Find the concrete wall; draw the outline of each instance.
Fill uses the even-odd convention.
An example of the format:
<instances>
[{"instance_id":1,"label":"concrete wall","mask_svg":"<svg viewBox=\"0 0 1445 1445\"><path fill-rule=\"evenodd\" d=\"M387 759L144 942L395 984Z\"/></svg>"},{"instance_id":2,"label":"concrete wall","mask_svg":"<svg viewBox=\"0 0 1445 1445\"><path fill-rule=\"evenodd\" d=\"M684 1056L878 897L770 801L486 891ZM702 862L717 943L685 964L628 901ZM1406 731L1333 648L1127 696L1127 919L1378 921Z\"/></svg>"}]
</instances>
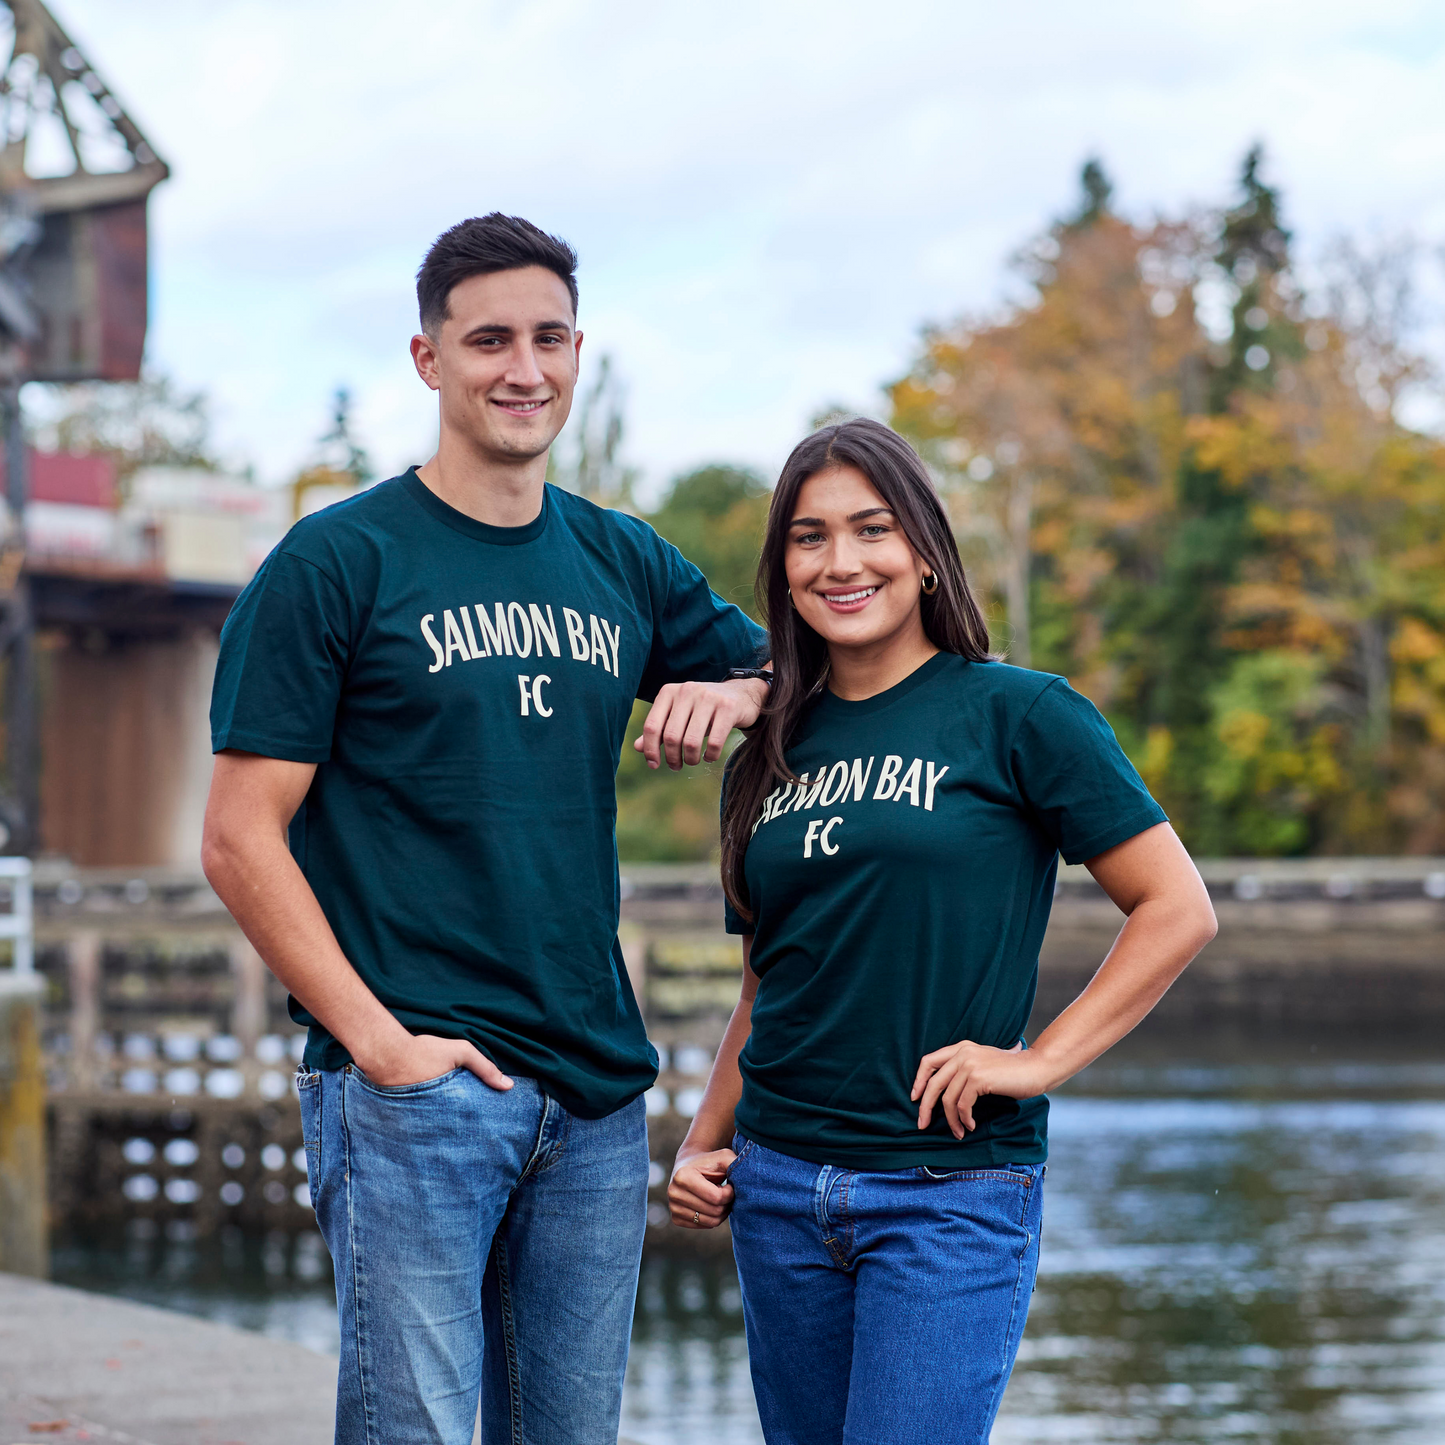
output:
<instances>
[{"instance_id":1,"label":"concrete wall","mask_svg":"<svg viewBox=\"0 0 1445 1445\"><path fill-rule=\"evenodd\" d=\"M180 638L132 640L72 635L56 640L48 652L48 676L42 715L42 833L44 849L85 867L168 867L198 869L202 818L212 768L207 713L219 642L213 632L199 631Z\"/></svg>"}]
</instances>

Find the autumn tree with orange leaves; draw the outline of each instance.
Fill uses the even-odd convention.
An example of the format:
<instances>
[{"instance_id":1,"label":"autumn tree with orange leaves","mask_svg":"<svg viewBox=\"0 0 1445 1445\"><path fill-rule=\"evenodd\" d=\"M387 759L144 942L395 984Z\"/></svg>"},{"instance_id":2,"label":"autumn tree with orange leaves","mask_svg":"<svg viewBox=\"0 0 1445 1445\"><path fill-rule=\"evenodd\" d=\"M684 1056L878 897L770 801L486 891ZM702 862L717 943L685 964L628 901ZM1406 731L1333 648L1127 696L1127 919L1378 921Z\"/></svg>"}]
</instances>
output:
<instances>
[{"instance_id":1,"label":"autumn tree with orange leaves","mask_svg":"<svg viewBox=\"0 0 1445 1445\"><path fill-rule=\"evenodd\" d=\"M1327 280L1306 292L1258 148L1245 159L1237 203L1220 213L1138 224L1112 210L1108 182L1095 162L1085 168L1082 204L1025 249L1017 262L1033 294L1004 315L927 330L915 366L892 389L893 423L919 445L940 479L971 574L991 602L998 642L1014 663L1063 673L1098 703L1192 848L1211 855L1445 851L1445 445L1396 419L1402 394L1433 379L1404 342L1410 311L1408 256L1337 248Z\"/></svg>"}]
</instances>

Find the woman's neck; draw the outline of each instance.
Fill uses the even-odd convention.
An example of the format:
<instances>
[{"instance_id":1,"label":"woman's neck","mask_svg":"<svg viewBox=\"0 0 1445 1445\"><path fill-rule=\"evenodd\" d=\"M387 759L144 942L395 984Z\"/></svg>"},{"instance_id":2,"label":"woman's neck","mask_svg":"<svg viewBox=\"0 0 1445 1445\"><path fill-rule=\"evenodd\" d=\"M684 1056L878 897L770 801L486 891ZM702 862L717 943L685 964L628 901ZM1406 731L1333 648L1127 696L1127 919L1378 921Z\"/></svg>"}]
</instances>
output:
<instances>
[{"instance_id":1,"label":"woman's neck","mask_svg":"<svg viewBox=\"0 0 1445 1445\"><path fill-rule=\"evenodd\" d=\"M831 692L846 701L861 701L885 691L902 681L940 651L928 638L920 626L903 637L896 636L856 647L829 646L830 672L828 687Z\"/></svg>"}]
</instances>

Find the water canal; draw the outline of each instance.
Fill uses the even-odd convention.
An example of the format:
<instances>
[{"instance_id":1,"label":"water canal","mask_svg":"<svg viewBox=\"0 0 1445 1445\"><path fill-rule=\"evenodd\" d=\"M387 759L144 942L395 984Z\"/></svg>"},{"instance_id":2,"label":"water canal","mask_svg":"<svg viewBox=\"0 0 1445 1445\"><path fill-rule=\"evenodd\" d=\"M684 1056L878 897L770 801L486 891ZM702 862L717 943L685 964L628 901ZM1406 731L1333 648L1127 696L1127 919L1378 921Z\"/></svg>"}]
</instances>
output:
<instances>
[{"instance_id":1,"label":"water canal","mask_svg":"<svg viewBox=\"0 0 1445 1445\"><path fill-rule=\"evenodd\" d=\"M1055 1099L1041 1278L1019 1363L994 1438L998 1445L1051 1442L1267 1442L1271 1445L1436 1445L1445 1438L1445 1049L1395 1040L1334 1051L1319 1044L1280 1049L1139 1043L1089 1071ZM203 1240L135 1221L98 1237L58 1239L53 1259L56 1280L188 1311L332 1351L337 1347L328 1259L318 1235L247 1237L234 1232ZM644 1445L740 1445L761 1440L748 1381L738 1287L729 1264L648 1258L639 1296L622 1433Z\"/></svg>"}]
</instances>

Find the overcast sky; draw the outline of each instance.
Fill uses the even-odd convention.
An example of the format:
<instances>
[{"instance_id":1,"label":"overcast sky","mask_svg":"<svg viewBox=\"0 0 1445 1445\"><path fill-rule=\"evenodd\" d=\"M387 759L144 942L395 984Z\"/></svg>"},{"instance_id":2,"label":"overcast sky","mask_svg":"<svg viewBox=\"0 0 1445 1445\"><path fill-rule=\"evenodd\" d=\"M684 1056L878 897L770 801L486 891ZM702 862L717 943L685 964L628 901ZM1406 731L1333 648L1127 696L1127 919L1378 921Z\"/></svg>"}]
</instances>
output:
<instances>
[{"instance_id":1,"label":"overcast sky","mask_svg":"<svg viewBox=\"0 0 1445 1445\"><path fill-rule=\"evenodd\" d=\"M435 402L410 369L414 272L430 240L454 220L495 209L519 213L569 238L579 250L585 356L611 353L628 389L626 450L653 488L697 462L730 458L773 470L824 403L879 407L878 387L907 364L920 324L997 303L1014 246L1073 203L1081 160L1102 156L1125 212L1142 216L1228 197L1245 147L1262 138L1301 246L1315 249L1339 231L1445 237L1445 7L1436 0L1213 0L857 3L853 0L734 0L729 6L613 0L384 0L52 0L58 16L173 170L152 198L152 364L211 395L219 444L269 482L286 480L312 455L336 385L354 390L359 435L385 474L426 457L435 438Z\"/></svg>"}]
</instances>

